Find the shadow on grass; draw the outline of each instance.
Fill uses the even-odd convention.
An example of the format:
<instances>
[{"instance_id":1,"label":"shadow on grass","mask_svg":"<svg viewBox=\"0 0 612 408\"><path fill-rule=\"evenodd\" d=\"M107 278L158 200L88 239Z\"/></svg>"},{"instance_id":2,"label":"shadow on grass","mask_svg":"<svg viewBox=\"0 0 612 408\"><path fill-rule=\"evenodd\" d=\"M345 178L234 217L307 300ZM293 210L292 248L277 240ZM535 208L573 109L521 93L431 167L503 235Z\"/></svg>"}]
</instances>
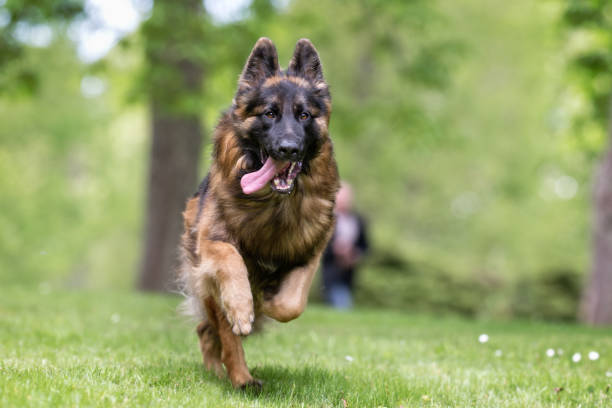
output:
<instances>
[{"instance_id":1,"label":"shadow on grass","mask_svg":"<svg viewBox=\"0 0 612 408\"><path fill-rule=\"evenodd\" d=\"M264 401L281 406L306 405L331 405L336 406L346 395L353 388L342 371L335 371L325 370L312 365L307 365L297 368L272 365L258 366L250 370L253 376L260 379L264 382L262 390L256 391L251 389L243 390L234 390L227 378L220 378L205 369L201 363L184 361L179 363L165 362L161 364L143 367L137 370L148 378L148 385L157 388L179 388L185 391L203 386L209 389L215 388L219 392L247 401Z\"/></svg>"},{"instance_id":2,"label":"shadow on grass","mask_svg":"<svg viewBox=\"0 0 612 408\"><path fill-rule=\"evenodd\" d=\"M334 404L339 403L351 385L342 372L325 370L311 365L295 368L291 368L280 366L270 366L256 367L251 370L252 374L264 382L261 392L248 391L244 392L245 398L252 400L268 400L282 405L289 404L309 404L327 402Z\"/></svg>"}]
</instances>

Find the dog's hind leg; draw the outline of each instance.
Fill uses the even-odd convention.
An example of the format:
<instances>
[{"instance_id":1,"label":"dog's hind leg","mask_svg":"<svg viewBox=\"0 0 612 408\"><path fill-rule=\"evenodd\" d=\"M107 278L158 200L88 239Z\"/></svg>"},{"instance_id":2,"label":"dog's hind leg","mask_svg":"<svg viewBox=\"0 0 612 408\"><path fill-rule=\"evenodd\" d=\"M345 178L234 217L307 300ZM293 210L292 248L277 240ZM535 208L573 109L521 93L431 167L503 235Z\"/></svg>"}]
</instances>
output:
<instances>
[{"instance_id":1,"label":"dog's hind leg","mask_svg":"<svg viewBox=\"0 0 612 408\"><path fill-rule=\"evenodd\" d=\"M220 379L226 375L221 361L221 344L216 323L213 318L207 317L207 319L198 325L196 331L198 335L204 364L206 369L216 374Z\"/></svg>"},{"instance_id":2,"label":"dog's hind leg","mask_svg":"<svg viewBox=\"0 0 612 408\"><path fill-rule=\"evenodd\" d=\"M235 335L225 315L214 299L211 297L205 301L207 311L210 319L217 331L219 337L220 343L221 360L225 366L232 385L236 388L245 388L249 387L260 388L262 384L260 380L254 379L249 372L246 362L240 336Z\"/></svg>"}]
</instances>

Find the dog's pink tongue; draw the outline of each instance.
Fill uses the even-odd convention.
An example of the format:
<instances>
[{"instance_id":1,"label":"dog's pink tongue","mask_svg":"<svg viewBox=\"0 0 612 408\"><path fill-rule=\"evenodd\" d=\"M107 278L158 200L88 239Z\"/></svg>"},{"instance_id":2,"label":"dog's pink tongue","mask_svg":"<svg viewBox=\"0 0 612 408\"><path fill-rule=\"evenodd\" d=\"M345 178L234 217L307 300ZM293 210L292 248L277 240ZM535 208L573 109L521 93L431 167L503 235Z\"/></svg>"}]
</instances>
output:
<instances>
[{"instance_id":1,"label":"dog's pink tongue","mask_svg":"<svg viewBox=\"0 0 612 408\"><path fill-rule=\"evenodd\" d=\"M246 194L250 194L261 189L274 177L277 172L277 169L281 169L286 163L274 161L270 156L259 170L246 174L242 177L240 182L242 190Z\"/></svg>"}]
</instances>

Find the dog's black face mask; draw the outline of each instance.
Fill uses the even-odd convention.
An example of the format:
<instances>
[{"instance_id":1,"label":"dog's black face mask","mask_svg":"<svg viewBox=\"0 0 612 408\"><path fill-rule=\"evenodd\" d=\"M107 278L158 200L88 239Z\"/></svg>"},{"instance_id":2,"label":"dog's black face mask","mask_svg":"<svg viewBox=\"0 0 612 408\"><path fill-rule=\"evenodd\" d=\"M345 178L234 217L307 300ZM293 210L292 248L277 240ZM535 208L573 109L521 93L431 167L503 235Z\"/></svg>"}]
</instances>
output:
<instances>
[{"instance_id":1,"label":"dog's black face mask","mask_svg":"<svg viewBox=\"0 0 612 408\"><path fill-rule=\"evenodd\" d=\"M241 76L232 114L235 123L242 133L241 145L251 164L254 171L242 177L241 184L244 193L250 194L264 187L269 183L272 189L280 193L292 193L300 173L308 171L308 164L317 154L323 138L327 136L327 127L330 111L330 99L327 85L324 81L317 52L308 40L299 40L288 69L284 72L280 71L274 46L269 39L259 39L249 58Z\"/></svg>"},{"instance_id":2,"label":"dog's black face mask","mask_svg":"<svg viewBox=\"0 0 612 408\"><path fill-rule=\"evenodd\" d=\"M251 135L256 136L266 153L278 161L301 161L304 156L307 132L306 128L312 121L311 109L307 104L305 96L306 90L301 90L294 83L287 81L283 81L279 83L262 89L259 102L265 111L258 116L258 130ZM316 136L312 131L308 136Z\"/></svg>"}]
</instances>

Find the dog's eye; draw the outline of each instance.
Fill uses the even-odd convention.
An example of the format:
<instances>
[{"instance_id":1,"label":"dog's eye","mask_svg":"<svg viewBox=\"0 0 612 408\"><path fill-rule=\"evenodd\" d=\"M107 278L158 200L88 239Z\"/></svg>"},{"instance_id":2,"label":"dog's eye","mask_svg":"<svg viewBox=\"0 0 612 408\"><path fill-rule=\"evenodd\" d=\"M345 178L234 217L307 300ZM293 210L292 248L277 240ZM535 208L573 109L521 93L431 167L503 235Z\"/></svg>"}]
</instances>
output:
<instances>
[{"instance_id":1,"label":"dog's eye","mask_svg":"<svg viewBox=\"0 0 612 408\"><path fill-rule=\"evenodd\" d=\"M265 116L270 119L275 119L276 117L276 116L275 112L271 111L268 111L264 113Z\"/></svg>"},{"instance_id":2,"label":"dog's eye","mask_svg":"<svg viewBox=\"0 0 612 408\"><path fill-rule=\"evenodd\" d=\"M307 120L310 116L311 115L307 112L301 112L299 115L299 119L303 121Z\"/></svg>"}]
</instances>

